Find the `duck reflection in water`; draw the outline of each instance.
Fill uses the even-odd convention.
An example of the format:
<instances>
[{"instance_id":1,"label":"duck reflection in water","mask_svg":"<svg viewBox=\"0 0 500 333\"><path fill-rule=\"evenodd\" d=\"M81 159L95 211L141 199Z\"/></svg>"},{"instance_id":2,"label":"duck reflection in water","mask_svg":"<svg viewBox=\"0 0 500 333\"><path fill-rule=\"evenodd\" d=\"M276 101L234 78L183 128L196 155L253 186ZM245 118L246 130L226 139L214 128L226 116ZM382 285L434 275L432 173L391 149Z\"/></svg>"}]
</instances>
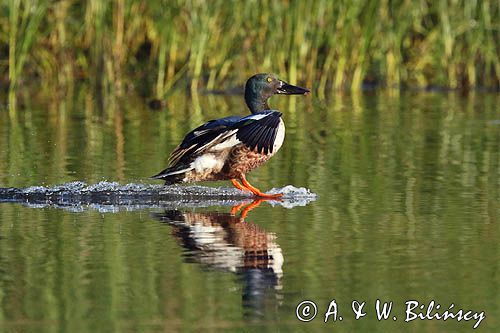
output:
<instances>
[{"instance_id":1,"label":"duck reflection in water","mask_svg":"<svg viewBox=\"0 0 500 333\"><path fill-rule=\"evenodd\" d=\"M275 234L267 232L257 225L245 220L249 211L259 206L264 199L259 199L252 202L246 201L234 206L229 213L224 212L208 211L168 210L163 213L155 214L156 218L172 226L174 235L180 242L183 247L189 251L186 261L199 263L210 269L215 269L233 272L240 276L243 284L243 293L242 297L245 314L249 316L262 316L273 311L268 306L276 307L279 303L280 296L277 292L281 287L283 257L281 248L276 242Z\"/></svg>"}]
</instances>

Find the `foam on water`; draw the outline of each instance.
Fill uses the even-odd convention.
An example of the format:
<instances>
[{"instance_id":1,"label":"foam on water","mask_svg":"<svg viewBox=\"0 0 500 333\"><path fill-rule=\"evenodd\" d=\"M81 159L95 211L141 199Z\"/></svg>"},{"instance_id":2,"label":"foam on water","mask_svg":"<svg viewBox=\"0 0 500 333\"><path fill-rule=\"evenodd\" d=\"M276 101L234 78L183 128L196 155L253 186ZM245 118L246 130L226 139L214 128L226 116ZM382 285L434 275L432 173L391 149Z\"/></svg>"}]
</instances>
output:
<instances>
[{"instance_id":1,"label":"foam on water","mask_svg":"<svg viewBox=\"0 0 500 333\"><path fill-rule=\"evenodd\" d=\"M89 185L81 181L76 181L52 186L33 186L25 188L0 188L0 202L17 202L34 208L49 207L57 207L76 212L90 209L105 212L115 212L119 210L134 210L159 207L168 208L222 206L229 206L254 199L252 195L234 188L197 186L181 186L175 185L169 186L135 183L122 185L116 182L102 181L98 183ZM280 188L273 188L268 194L284 193L281 201L267 201L273 206L278 205L288 208L299 206L304 206L311 202L316 200L316 194L305 188L298 188L291 185Z\"/></svg>"}]
</instances>

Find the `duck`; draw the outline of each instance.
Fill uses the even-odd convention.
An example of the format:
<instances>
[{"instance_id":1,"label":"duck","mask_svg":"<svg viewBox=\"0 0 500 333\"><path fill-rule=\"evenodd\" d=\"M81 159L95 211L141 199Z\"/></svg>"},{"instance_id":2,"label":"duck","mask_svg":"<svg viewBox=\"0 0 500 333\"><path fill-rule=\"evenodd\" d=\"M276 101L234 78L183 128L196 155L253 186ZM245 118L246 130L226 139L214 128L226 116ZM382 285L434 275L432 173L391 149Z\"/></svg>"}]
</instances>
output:
<instances>
[{"instance_id":1,"label":"duck","mask_svg":"<svg viewBox=\"0 0 500 333\"><path fill-rule=\"evenodd\" d=\"M259 167L276 154L283 144L285 135L285 127L281 112L270 108L267 101L274 95L307 95L311 90L290 84L278 78L275 74L265 73L260 73L252 76L246 82L244 92L244 98L251 115L243 116L231 116L209 121L189 132L178 146L174 149L169 158L168 167L150 178L164 180L166 185L204 181L215 181L230 180L234 187L242 191L252 193L255 197L274 199L282 197L283 193L269 194L263 192L251 184L246 178L246 174Z\"/></svg>"}]
</instances>

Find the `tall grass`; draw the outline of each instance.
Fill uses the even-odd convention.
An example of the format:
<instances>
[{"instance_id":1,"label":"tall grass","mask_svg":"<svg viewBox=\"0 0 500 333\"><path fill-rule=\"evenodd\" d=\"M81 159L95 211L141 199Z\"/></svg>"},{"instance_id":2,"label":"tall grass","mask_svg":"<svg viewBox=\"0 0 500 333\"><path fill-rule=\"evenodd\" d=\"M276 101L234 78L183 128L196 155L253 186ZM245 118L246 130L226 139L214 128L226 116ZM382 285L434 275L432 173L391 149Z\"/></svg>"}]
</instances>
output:
<instances>
[{"instance_id":1,"label":"tall grass","mask_svg":"<svg viewBox=\"0 0 500 333\"><path fill-rule=\"evenodd\" d=\"M146 95L164 98L175 85L188 87L195 93L201 86L215 89L240 84L253 72L272 71L293 82L301 82L313 87L321 94L340 89L360 89L366 84L393 87L409 86L420 87L437 86L451 88L500 87L500 3L494 0L458 1L399 0L347 1L270 1L130 0L98 1L61 0L56 2L44 0L9 0L0 5L0 55L8 55L8 61L0 60L0 82L9 82L12 91L16 91L21 83L47 87L70 88L78 79L92 83L100 93L112 93L134 89Z\"/></svg>"},{"instance_id":2,"label":"tall grass","mask_svg":"<svg viewBox=\"0 0 500 333\"><path fill-rule=\"evenodd\" d=\"M4 46L8 51L8 78L10 90L9 97L9 102L15 106L16 101L14 92L17 87L19 77L22 75L25 64L28 60L28 56L38 34L39 28L48 6L48 1L33 1L9 0L7 5L8 11L2 8L2 20L4 21L2 26L8 26L8 32L7 36L3 36L2 40L8 39L8 45Z\"/></svg>"}]
</instances>

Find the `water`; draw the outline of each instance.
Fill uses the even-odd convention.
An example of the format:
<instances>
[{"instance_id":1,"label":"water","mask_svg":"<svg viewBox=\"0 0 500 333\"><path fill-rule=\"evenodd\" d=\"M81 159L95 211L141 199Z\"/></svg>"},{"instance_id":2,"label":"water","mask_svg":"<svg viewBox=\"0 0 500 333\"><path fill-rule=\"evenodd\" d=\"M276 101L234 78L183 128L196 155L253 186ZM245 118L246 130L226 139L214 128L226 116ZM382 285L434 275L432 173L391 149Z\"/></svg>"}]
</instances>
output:
<instances>
[{"instance_id":1,"label":"water","mask_svg":"<svg viewBox=\"0 0 500 333\"><path fill-rule=\"evenodd\" d=\"M373 93L355 97L335 96L323 101L310 97L273 97L270 105L284 112L287 134L282 150L261 168L249 175L249 180L264 191L289 185L309 189L318 196L299 205L254 202L248 198L199 198L156 200L138 194L123 197L125 190L158 191L157 183L146 178L165 168L168 154L187 131L207 119L245 112L240 97L173 95L162 112L148 110L144 101L132 96L125 102L113 100L99 103L84 89L63 101L40 97L25 101L16 117L0 111L0 187L30 188L36 193L64 184L71 190L93 189L122 195L115 201L100 202L101 196L53 197L0 204L0 331L126 332L187 331L264 331L469 332L476 321L415 320L405 324L405 301L414 300L427 304L433 299L445 309L452 303L465 310L485 311L486 317L480 324L480 331L495 331L500 319L499 277L500 247L500 115L498 95L475 93L467 97L440 93ZM307 299L318 304L318 317L309 323L299 322L295 315L296 305ZM393 314L398 320L377 321L374 306L376 300L393 301ZM331 299L336 299L342 321L323 323L324 314ZM366 316L356 321L350 305L353 300L365 301ZM230 186L227 182L197 184L217 188Z\"/></svg>"},{"instance_id":2,"label":"water","mask_svg":"<svg viewBox=\"0 0 500 333\"><path fill-rule=\"evenodd\" d=\"M60 208L75 211L81 211L86 208L95 209L101 212L114 211L122 209L131 210L149 208L176 208L222 206L233 206L251 202L258 199L254 198L252 194L234 188L200 186L194 185L173 185L169 186L131 183L122 186L116 182L109 182L103 181L90 185L80 181L76 181L53 186L32 186L25 188L0 188L0 202L9 203L18 203L31 207L41 208L50 207ZM280 200L267 200L259 199L259 202L266 202L274 206L280 206L288 208L299 206L304 206L317 199L317 195L304 187L298 188L290 185L280 188L274 188L267 192L271 194L281 194Z\"/></svg>"}]
</instances>

